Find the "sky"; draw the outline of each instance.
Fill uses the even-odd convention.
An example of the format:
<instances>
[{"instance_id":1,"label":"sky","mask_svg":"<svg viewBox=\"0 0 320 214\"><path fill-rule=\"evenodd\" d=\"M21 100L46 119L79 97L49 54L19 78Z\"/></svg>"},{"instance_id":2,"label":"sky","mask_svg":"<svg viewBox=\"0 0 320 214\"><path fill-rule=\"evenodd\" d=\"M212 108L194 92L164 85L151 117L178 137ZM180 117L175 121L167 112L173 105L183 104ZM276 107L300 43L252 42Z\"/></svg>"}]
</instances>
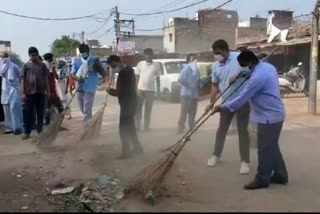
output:
<instances>
[{"instance_id":1,"label":"sky","mask_svg":"<svg viewBox=\"0 0 320 214\"><path fill-rule=\"evenodd\" d=\"M120 12L129 13L142 13L159 10L161 7L167 10L184 6L199 0L187 0L183 1L171 0L71 0L56 0L52 1L36 0L29 1L23 0L13 0L7 1L1 0L0 6L0 10L24 15L53 18L77 17L96 13L118 6ZM30 46L36 46L42 55L50 50L50 46L55 39L65 35L72 35L72 33L88 32L92 32L99 28L102 24L93 19L89 19L72 21L42 21L19 18L2 14L0 12L0 40L8 40L12 42L12 50L21 56L25 62L28 58L27 51ZM223 8L228 9L237 10L239 14L240 20L245 20L252 16L258 15L265 18L268 10L276 9L293 10L295 16L309 13L313 10L316 0L234 0ZM154 16L142 17L134 17L136 22L136 28L139 29L161 28L166 21L172 17L195 17L197 10L207 8L214 8L227 0L209 0L208 2L177 12ZM111 45L115 36L113 31L104 35L105 31L114 25L112 19L101 30L94 34L88 35L84 38L89 38L94 39L103 35L100 39L101 43ZM162 30L155 32L137 32L137 34L162 34ZM173 2L181 3L175 6L167 7L163 7ZM127 16L122 16L121 18L131 19L133 17Z\"/></svg>"}]
</instances>

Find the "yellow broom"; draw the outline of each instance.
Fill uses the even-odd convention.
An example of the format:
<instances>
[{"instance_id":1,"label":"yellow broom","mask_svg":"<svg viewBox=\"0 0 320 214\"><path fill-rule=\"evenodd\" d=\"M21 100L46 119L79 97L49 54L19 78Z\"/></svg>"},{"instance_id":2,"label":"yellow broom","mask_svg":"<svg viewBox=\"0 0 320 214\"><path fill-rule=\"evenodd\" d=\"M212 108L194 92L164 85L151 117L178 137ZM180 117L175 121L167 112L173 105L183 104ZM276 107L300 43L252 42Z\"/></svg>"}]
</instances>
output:
<instances>
[{"instance_id":1,"label":"yellow broom","mask_svg":"<svg viewBox=\"0 0 320 214\"><path fill-rule=\"evenodd\" d=\"M108 94L107 92L105 100L102 106L99 110L99 111L95 113L93 117L91 118L83 132L80 136L80 141L88 140L93 138L99 136L101 130L103 119L105 109L107 105L108 98ZM109 86L111 86L113 82L113 76L111 71L109 67L108 71L109 73L109 80L107 84Z\"/></svg>"}]
</instances>

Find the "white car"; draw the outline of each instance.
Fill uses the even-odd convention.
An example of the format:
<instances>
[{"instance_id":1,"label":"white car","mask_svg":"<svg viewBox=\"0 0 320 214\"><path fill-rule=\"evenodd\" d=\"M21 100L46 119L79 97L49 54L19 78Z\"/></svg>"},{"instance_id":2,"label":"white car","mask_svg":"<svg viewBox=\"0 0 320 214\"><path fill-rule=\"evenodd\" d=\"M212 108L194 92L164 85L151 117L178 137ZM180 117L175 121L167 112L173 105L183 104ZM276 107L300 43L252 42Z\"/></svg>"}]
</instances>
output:
<instances>
[{"instance_id":1,"label":"white car","mask_svg":"<svg viewBox=\"0 0 320 214\"><path fill-rule=\"evenodd\" d=\"M159 63L162 70L162 73L160 77L160 91L162 96L168 101L178 101L180 98L180 92L181 86L179 82L178 81L179 75L181 71L186 64L186 60L184 59L155 59L154 62Z\"/></svg>"}]
</instances>

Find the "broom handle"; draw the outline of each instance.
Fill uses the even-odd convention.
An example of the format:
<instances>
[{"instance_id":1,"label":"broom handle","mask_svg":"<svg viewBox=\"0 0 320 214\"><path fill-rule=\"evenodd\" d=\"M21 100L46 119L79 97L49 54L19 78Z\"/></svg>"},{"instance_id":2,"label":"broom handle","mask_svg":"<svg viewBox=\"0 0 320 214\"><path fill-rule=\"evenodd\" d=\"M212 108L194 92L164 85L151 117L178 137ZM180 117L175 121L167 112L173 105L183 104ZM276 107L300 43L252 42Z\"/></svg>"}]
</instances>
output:
<instances>
[{"instance_id":1,"label":"broom handle","mask_svg":"<svg viewBox=\"0 0 320 214\"><path fill-rule=\"evenodd\" d=\"M79 85L78 83L77 88L75 92L71 97L67 104L66 105L65 110L69 109L70 106L73 100L78 92L78 90L80 86L80 83ZM89 72L92 68L94 66L94 62L89 68L84 77L85 80L88 76L89 74Z\"/></svg>"},{"instance_id":2,"label":"broom handle","mask_svg":"<svg viewBox=\"0 0 320 214\"><path fill-rule=\"evenodd\" d=\"M178 153L186 143L191 140L190 138L205 122L212 116L217 112L213 110L210 114L201 121L198 125L196 125L186 137L181 139L181 140L170 148L170 151L173 152L172 149L174 147L182 141L183 143L179 150L178 149ZM223 104L241 88L244 83L248 80L249 80L250 76L249 74L242 83L221 103Z\"/></svg>"},{"instance_id":3,"label":"broom handle","mask_svg":"<svg viewBox=\"0 0 320 214\"><path fill-rule=\"evenodd\" d=\"M230 88L241 76L243 74L240 72L237 76L234 81L232 81L224 91L217 96L214 100L210 102L209 106L210 106L211 109L215 104ZM205 111L195 123L193 128L190 128L182 137L177 143L179 143L183 141L192 131L194 127L198 125L198 123L210 112L206 111ZM176 145L173 145L161 151L164 152L169 151L169 150L175 146Z\"/></svg>"}]
</instances>

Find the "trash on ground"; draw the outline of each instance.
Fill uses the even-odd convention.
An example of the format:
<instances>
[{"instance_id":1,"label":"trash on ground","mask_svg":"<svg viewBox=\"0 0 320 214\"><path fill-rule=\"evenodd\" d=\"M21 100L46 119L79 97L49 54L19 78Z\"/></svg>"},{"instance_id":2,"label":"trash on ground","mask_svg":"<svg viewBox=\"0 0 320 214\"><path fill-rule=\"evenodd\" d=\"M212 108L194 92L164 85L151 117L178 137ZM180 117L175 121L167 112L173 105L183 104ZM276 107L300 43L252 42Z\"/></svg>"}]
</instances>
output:
<instances>
[{"instance_id":1,"label":"trash on ground","mask_svg":"<svg viewBox=\"0 0 320 214\"><path fill-rule=\"evenodd\" d=\"M50 193L53 195L62 194L67 194L73 192L75 188L73 187L68 187L66 188L54 190Z\"/></svg>"}]
</instances>

